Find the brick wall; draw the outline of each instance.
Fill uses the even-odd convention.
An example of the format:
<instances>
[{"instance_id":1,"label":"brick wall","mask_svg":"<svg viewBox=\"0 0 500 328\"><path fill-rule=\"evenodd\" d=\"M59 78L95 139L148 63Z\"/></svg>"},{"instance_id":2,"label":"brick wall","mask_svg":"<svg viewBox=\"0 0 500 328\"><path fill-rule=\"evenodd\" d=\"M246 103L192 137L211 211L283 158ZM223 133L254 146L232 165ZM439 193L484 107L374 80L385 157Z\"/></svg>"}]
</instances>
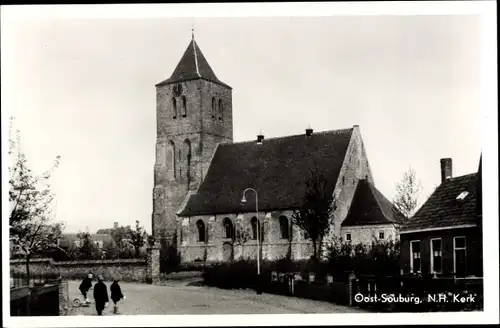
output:
<instances>
[{"instance_id":1,"label":"brick wall","mask_svg":"<svg viewBox=\"0 0 500 328\"><path fill-rule=\"evenodd\" d=\"M91 271L96 275L103 275L105 280L111 280L117 275L124 281L146 282L147 273L147 261L142 259L116 260L77 261L56 262L49 259L34 259L30 261L30 273L35 274L42 274L51 272L60 274L63 279L81 279ZM26 273L26 262L23 260L10 260L10 271L16 273Z\"/></svg>"},{"instance_id":2,"label":"brick wall","mask_svg":"<svg viewBox=\"0 0 500 328\"><path fill-rule=\"evenodd\" d=\"M442 274L445 276L453 274L454 268L454 262L453 236L466 236L466 249L467 273L471 275L482 276L482 260L480 236L481 232L479 228L464 228L462 229L454 229L430 231L405 234L401 234L400 238L401 242L401 268L404 274L410 273L410 242L413 240L420 240L421 260L421 272L425 274L429 274L431 269L430 262L430 240L434 238L441 238L442 242Z\"/></svg>"}]
</instances>

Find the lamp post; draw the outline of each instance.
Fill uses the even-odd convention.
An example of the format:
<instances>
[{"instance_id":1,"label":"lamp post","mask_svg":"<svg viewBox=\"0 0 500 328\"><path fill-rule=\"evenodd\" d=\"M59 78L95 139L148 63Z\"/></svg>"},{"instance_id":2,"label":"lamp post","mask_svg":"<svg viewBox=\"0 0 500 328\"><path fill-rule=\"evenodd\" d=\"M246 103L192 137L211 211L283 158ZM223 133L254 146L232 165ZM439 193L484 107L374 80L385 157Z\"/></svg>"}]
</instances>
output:
<instances>
[{"instance_id":1,"label":"lamp post","mask_svg":"<svg viewBox=\"0 0 500 328\"><path fill-rule=\"evenodd\" d=\"M260 282L260 231L260 223L258 213L258 195L256 190L252 188L248 188L243 191L243 196L241 200L242 203L246 203L246 201L247 201L245 196L246 192L250 190L254 192L255 193L256 203L256 208L257 228L257 273L259 281Z\"/></svg>"}]
</instances>

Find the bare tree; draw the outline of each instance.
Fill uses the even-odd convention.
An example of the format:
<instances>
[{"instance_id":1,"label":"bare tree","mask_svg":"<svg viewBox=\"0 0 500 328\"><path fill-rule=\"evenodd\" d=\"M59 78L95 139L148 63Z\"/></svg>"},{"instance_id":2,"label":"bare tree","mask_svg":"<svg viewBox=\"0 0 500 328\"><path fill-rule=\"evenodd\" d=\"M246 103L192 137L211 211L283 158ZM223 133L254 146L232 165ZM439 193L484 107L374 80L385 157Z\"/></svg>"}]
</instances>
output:
<instances>
[{"instance_id":1,"label":"bare tree","mask_svg":"<svg viewBox=\"0 0 500 328\"><path fill-rule=\"evenodd\" d=\"M299 227L305 237L311 240L313 244L313 260L320 260L323 241L324 238L329 232L334 220L333 214L336 208L333 194L323 173L317 167L312 170L310 177L306 181L306 189L302 207L292 213L292 220L293 224Z\"/></svg>"},{"instance_id":2,"label":"bare tree","mask_svg":"<svg viewBox=\"0 0 500 328\"><path fill-rule=\"evenodd\" d=\"M30 259L34 254L46 251L52 248L58 248L58 241L64 227L63 222L53 222L51 209L50 205L54 199L54 195L50 189L49 180L53 171L59 164L60 156L57 156L52 168L40 175L35 175L28 166L26 157L20 148L19 130L12 131L14 118L10 118L9 141L9 148L8 152L11 162L9 166L9 202L10 207L9 226L10 240L14 247L23 253L26 259L26 271L29 282L30 268Z\"/></svg>"},{"instance_id":3,"label":"bare tree","mask_svg":"<svg viewBox=\"0 0 500 328\"><path fill-rule=\"evenodd\" d=\"M393 203L398 210L402 213L404 217L399 224L403 224L410 218L414 215L418 207L419 203L419 197L422 190L421 182L417 179L416 172L410 167L408 171L403 173L403 177L396 185L396 195L394 196Z\"/></svg>"},{"instance_id":4,"label":"bare tree","mask_svg":"<svg viewBox=\"0 0 500 328\"><path fill-rule=\"evenodd\" d=\"M244 253L244 246L252 237L252 236L248 228L245 228L238 224L236 228L235 226L235 232L233 235L233 244L236 245L241 246L242 253L242 257Z\"/></svg>"}]
</instances>

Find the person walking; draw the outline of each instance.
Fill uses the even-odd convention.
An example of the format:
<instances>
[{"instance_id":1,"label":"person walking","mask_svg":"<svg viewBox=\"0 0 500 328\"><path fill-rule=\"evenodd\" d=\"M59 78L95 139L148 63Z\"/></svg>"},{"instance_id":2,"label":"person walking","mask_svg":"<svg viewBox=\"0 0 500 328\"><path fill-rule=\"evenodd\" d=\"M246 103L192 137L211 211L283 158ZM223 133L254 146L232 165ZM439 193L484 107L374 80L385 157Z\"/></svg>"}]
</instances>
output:
<instances>
[{"instance_id":1,"label":"person walking","mask_svg":"<svg viewBox=\"0 0 500 328\"><path fill-rule=\"evenodd\" d=\"M87 275L82 281L79 287L79 289L84 298L84 302L87 304L89 303L88 296L88 292L92 287L92 283L93 275L92 273L88 273Z\"/></svg>"},{"instance_id":2,"label":"person walking","mask_svg":"<svg viewBox=\"0 0 500 328\"><path fill-rule=\"evenodd\" d=\"M118 315L118 303L121 299L125 299L125 297L122 293L121 288L119 284L119 278L115 278L114 281L110 287L111 297L111 298L114 303L113 313Z\"/></svg>"},{"instance_id":3,"label":"person walking","mask_svg":"<svg viewBox=\"0 0 500 328\"><path fill-rule=\"evenodd\" d=\"M102 312L107 305L109 301L107 289L106 285L104 284L102 275L98 275L98 282L95 284L94 289L94 297L96 309L99 316L102 315Z\"/></svg>"}]
</instances>

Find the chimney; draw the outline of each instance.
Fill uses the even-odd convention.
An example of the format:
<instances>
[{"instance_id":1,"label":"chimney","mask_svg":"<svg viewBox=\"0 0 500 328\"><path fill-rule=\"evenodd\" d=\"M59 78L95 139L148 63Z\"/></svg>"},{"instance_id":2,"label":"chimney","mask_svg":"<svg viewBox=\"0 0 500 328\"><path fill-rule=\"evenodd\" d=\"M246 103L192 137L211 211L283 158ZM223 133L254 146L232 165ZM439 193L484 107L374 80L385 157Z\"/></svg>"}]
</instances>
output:
<instances>
[{"instance_id":1,"label":"chimney","mask_svg":"<svg viewBox=\"0 0 500 328\"><path fill-rule=\"evenodd\" d=\"M306 132L306 136L311 136L313 133L313 129L310 127L309 127L305 130Z\"/></svg>"},{"instance_id":2,"label":"chimney","mask_svg":"<svg viewBox=\"0 0 500 328\"><path fill-rule=\"evenodd\" d=\"M440 160L441 168L441 183L451 178L452 178L452 159L450 158L444 158Z\"/></svg>"},{"instance_id":3,"label":"chimney","mask_svg":"<svg viewBox=\"0 0 500 328\"><path fill-rule=\"evenodd\" d=\"M257 142L258 144L262 143L264 139L264 135L260 134L257 136Z\"/></svg>"}]
</instances>

